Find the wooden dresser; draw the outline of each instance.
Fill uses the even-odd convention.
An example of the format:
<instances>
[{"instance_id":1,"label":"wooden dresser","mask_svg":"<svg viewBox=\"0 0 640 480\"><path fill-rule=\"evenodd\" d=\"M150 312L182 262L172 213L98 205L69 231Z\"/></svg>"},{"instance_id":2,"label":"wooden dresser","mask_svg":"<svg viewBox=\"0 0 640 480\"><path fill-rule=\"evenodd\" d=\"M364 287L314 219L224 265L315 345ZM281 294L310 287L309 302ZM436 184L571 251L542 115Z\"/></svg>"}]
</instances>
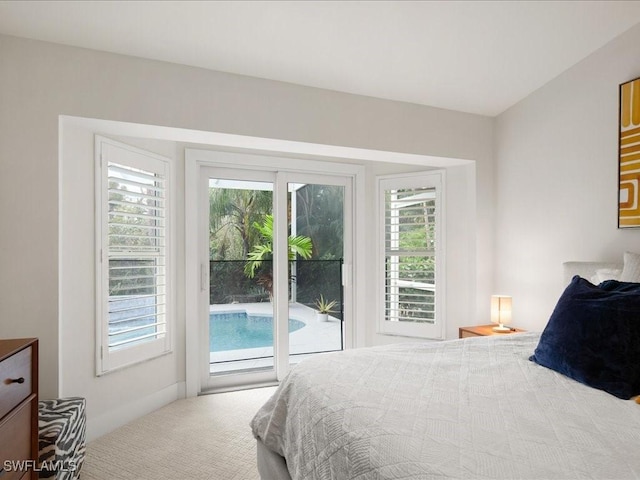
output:
<instances>
[{"instance_id":1,"label":"wooden dresser","mask_svg":"<svg viewBox=\"0 0 640 480\"><path fill-rule=\"evenodd\" d=\"M34 480L38 478L37 468L38 446L38 339L12 339L10 340L0 340L0 480L29 479Z\"/></svg>"}]
</instances>

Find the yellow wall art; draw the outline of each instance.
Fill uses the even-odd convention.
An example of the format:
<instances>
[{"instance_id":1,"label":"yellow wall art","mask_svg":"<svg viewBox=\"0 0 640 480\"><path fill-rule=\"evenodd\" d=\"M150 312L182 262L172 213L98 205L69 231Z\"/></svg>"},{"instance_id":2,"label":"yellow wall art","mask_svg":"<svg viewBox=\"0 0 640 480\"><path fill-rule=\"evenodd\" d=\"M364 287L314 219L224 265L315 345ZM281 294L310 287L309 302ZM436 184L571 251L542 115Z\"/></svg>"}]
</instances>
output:
<instances>
[{"instance_id":1,"label":"yellow wall art","mask_svg":"<svg viewBox=\"0 0 640 480\"><path fill-rule=\"evenodd\" d=\"M640 197L639 193L640 175L640 77L620 85L620 118L619 141L619 187L618 210L618 228L640 227Z\"/></svg>"}]
</instances>

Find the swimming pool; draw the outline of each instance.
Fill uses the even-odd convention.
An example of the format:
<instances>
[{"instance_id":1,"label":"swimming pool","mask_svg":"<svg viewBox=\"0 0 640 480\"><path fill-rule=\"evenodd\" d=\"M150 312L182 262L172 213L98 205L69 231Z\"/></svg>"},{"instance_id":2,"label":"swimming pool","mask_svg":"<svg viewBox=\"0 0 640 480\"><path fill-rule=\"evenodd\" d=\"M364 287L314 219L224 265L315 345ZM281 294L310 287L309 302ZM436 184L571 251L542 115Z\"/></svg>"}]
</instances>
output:
<instances>
[{"instance_id":1,"label":"swimming pool","mask_svg":"<svg viewBox=\"0 0 640 480\"><path fill-rule=\"evenodd\" d=\"M273 317L264 315L250 315L243 311L221 313L210 313L209 322L209 336L210 352L215 352L273 346ZM304 327L306 323L293 319L289 319L289 334Z\"/></svg>"}]
</instances>

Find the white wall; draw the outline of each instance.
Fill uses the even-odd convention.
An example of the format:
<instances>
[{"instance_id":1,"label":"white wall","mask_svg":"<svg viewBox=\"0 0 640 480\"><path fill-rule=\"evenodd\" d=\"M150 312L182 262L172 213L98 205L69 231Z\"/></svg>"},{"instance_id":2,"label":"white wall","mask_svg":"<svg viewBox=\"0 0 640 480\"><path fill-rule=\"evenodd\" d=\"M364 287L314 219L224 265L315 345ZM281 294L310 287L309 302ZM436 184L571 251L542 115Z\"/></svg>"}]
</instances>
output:
<instances>
[{"instance_id":1,"label":"white wall","mask_svg":"<svg viewBox=\"0 0 640 480\"><path fill-rule=\"evenodd\" d=\"M93 279L90 262L94 262L91 250L93 225L85 224L93 206L77 199L89 193L85 182L93 163L93 155L88 155L89 131L78 128L62 132L62 142L68 134L76 146L59 156L59 115L68 115L307 142L476 160L477 184L470 189L476 197L478 224L476 242L469 250L477 250L476 277L468 282L477 286L477 296L484 299L490 291L493 197L492 136L493 122L489 118L437 109L292 85L0 35L0 218L2 222L0 242L0 331L2 337L38 336L41 342L40 377L41 396L82 395L88 398L90 420L104 425L122 414L122 407L129 405L136 412L141 398L160 403L175 395L184 377L184 345L177 342L175 354L88 381L93 369L93 310L88 310L93 298ZM479 318L450 318L454 325L476 323ZM473 301L472 285L464 296ZM176 162L181 162L180 151L175 152Z\"/></svg>"},{"instance_id":2,"label":"white wall","mask_svg":"<svg viewBox=\"0 0 640 480\"><path fill-rule=\"evenodd\" d=\"M83 126L81 122L61 118L59 177L60 175L59 208L60 221L59 284L59 396L81 395L87 398L87 432L90 439L136 417L138 413L149 411L175 399L184 390L184 322L184 289L178 287L176 298L177 305L174 337L177 347L172 353L123 371L117 371L101 377L95 376L95 265L95 196L94 139L95 129ZM172 160L178 191L184 191L184 151L174 142L123 137L108 136L162 155ZM184 235L176 238L176 263L184 262ZM184 231L184 215L177 215L174 221L177 230ZM184 285L183 269L177 269L179 274L175 284ZM184 209L183 196L176 201L176 210Z\"/></svg>"},{"instance_id":3,"label":"white wall","mask_svg":"<svg viewBox=\"0 0 640 480\"><path fill-rule=\"evenodd\" d=\"M640 76L640 26L630 30L561 75L497 118L495 136L497 201L496 222L496 286L501 292L513 295L514 324L530 330L542 330L564 286L562 280L562 262L572 260L592 260L621 261L624 250L640 251L640 229L617 230L617 181L618 84Z\"/></svg>"}]
</instances>

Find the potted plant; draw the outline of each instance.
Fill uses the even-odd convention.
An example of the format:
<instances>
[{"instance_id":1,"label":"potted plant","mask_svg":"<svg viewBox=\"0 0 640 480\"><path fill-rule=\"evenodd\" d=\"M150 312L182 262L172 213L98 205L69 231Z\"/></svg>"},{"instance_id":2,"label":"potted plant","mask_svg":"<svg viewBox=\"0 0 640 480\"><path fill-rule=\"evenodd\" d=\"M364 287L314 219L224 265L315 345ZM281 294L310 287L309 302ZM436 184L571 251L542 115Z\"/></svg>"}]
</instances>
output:
<instances>
[{"instance_id":1,"label":"potted plant","mask_svg":"<svg viewBox=\"0 0 640 480\"><path fill-rule=\"evenodd\" d=\"M323 298L325 297L321 294L319 299L316 299L315 303L316 309L317 307L317 312L316 316L319 321L328 321L328 313L334 313L333 307L337 304L337 301L335 300L328 301Z\"/></svg>"}]
</instances>

